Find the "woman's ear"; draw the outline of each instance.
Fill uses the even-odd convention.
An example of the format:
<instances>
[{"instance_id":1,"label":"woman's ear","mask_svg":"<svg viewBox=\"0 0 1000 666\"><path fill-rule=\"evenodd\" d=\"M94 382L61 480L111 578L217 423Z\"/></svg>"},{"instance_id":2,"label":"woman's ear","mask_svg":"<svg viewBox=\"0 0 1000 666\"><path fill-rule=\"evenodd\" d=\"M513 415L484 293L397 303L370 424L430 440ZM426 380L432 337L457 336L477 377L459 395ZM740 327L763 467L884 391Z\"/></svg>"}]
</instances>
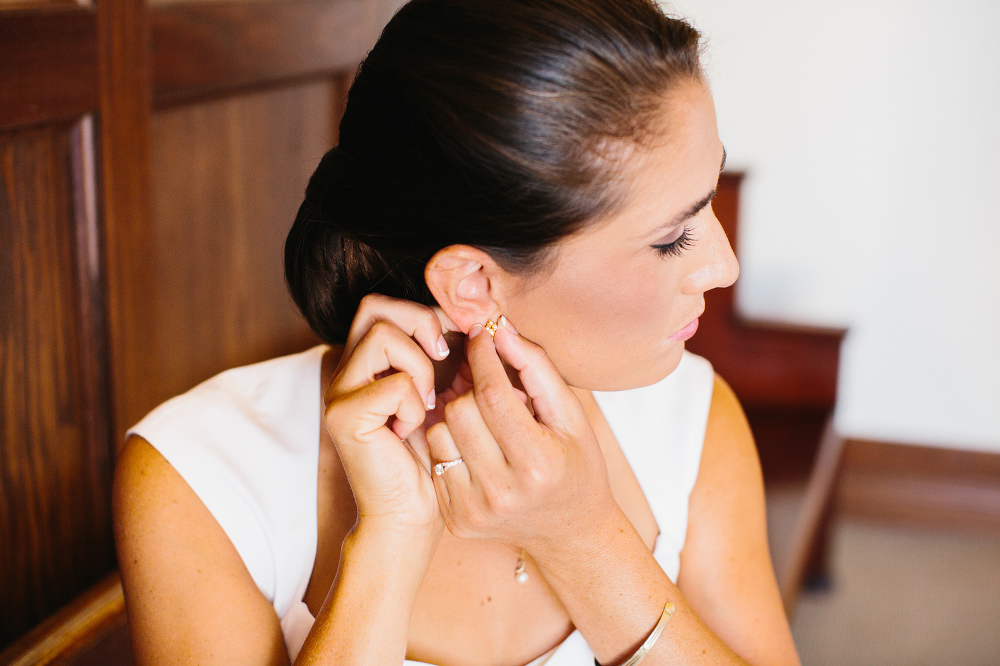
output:
<instances>
[{"instance_id":1,"label":"woman's ear","mask_svg":"<svg viewBox=\"0 0 1000 666\"><path fill-rule=\"evenodd\" d=\"M465 245L452 245L437 252L430 260L425 269L425 281L432 294L445 314L466 334L474 323L482 324L491 319L496 320L503 311L503 285L510 276L484 251Z\"/></svg>"}]
</instances>

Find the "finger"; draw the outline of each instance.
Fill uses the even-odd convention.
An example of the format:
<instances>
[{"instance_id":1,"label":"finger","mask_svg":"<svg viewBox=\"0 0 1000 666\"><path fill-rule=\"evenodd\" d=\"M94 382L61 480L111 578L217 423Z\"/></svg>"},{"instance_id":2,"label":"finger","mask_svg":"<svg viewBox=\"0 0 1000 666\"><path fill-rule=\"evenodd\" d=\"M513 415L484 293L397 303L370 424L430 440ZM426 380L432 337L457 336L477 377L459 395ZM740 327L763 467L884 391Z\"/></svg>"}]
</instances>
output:
<instances>
[{"instance_id":1,"label":"finger","mask_svg":"<svg viewBox=\"0 0 1000 666\"><path fill-rule=\"evenodd\" d=\"M414 430L403 440L415 458L426 472L430 474L432 464L428 444L420 428Z\"/></svg>"},{"instance_id":2,"label":"finger","mask_svg":"<svg viewBox=\"0 0 1000 666\"><path fill-rule=\"evenodd\" d=\"M338 371L329 388L331 394L347 393L372 382L382 373L392 369L403 372L410 376L427 409L433 409L436 402L433 364L421 348L402 330L388 320L379 320L370 328L355 349L351 357Z\"/></svg>"},{"instance_id":3,"label":"finger","mask_svg":"<svg viewBox=\"0 0 1000 666\"><path fill-rule=\"evenodd\" d=\"M457 329L446 316L440 315L431 307L410 301L393 298L379 294L368 294L361 300L346 341L342 358L347 358L372 326L378 321L391 321L409 337L414 338L430 359L440 360L448 356L449 349L443 333Z\"/></svg>"},{"instance_id":4,"label":"finger","mask_svg":"<svg viewBox=\"0 0 1000 666\"><path fill-rule=\"evenodd\" d=\"M474 396L470 391L445 404L445 421L452 439L469 470L470 477L473 483L483 484L486 479L493 481L503 474L507 466L507 460L496 439L484 420Z\"/></svg>"},{"instance_id":5,"label":"finger","mask_svg":"<svg viewBox=\"0 0 1000 666\"><path fill-rule=\"evenodd\" d=\"M405 439L423 422L426 413L423 401L409 376L404 373L395 373L340 396L326 411L327 427L338 446L354 441L366 443L383 438L389 433L395 433L395 439ZM391 427L386 423L394 417Z\"/></svg>"},{"instance_id":6,"label":"finger","mask_svg":"<svg viewBox=\"0 0 1000 666\"><path fill-rule=\"evenodd\" d=\"M539 426L527 408L525 402L512 385L494 344L490 336L480 334L471 339L467 346L467 355L474 383L473 394L485 425L494 436L508 461L518 469L526 459L526 455L538 439L540 432Z\"/></svg>"},{"instance_id":7,"label":"finger","mask_svg":"<svg viewBox=\"0 0 1000 666\"><path fill-rule=\"evenodd\" d=\"M450 387L454 392L456 396L465 393L473 388L472 376L467 359L463 359L456 374L453 379Z\"/></svg>"},{"instance_id":8,"label":"finger","mask_svg":"<svg viewBox=\"0 0 1000 666\"><path fill-rule=\"evenodd\" d=\"M470 472L463 459L463 464L454 465L443 471L441 475L432 472L432 478L439 493L439 502L443 505L449 505L454 492L457 497L466 492L471 483ZM459 450L452 437L446 423L441 422L428 429L426 433L426 440L428 444L430 453L431 469L437 464L455 460L461 457Z\"/></svg>"},{"instance_id":9,"label":"finger","mask_svg":"<svg viewBox=\"0 0 1000 666\"><path fill-rule=\"evenodd\" d=\"M532 404L532 408L538 421L551 428L566 432L570 430L570 424L565 422L567 411L564 406L569 403L579 403L577 398L541 347L518 334L513 325L502 315L494 341L495 350L503 360L517 371L522 384Z\"/></svg>"}]
</instances>

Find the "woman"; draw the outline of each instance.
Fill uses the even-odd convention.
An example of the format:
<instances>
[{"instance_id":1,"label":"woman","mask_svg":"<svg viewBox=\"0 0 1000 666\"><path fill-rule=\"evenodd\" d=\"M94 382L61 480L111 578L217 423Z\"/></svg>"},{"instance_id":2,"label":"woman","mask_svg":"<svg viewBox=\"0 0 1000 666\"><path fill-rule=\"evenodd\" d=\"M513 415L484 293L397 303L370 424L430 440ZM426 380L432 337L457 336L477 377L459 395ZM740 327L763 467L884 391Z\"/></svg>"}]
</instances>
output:
<instances>
[{"instance_id":1,"label":"woman","mask_svg":"<svg viewBox=\"0 0 1000 666\"><path fill-rule=\"evenodd\" d=\"M325 345L300 354L229 371L164 404L131 430L115 474L116 537L135 650L139 662L400 664L405 659L431 664L598 664L645 663L798 663L767 552L761 476L752 441L736 398L705 361L684 352L682 343L694 333L706 290L733 283L738 266L710 205L724 157L710 94L698 62L698 32L643 0L413 0L391 21L353 83L337 146L319 164L286 244L286 274L293 297Z\"/></svg>"}]
</instances>

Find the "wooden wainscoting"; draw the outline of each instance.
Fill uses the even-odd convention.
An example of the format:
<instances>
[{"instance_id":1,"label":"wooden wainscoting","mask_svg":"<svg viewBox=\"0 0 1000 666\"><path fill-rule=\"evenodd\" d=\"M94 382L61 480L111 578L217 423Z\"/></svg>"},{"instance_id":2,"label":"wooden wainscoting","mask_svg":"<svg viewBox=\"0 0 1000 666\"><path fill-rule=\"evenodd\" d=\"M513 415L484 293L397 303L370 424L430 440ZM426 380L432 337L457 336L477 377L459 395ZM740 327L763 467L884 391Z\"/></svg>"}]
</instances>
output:
<instances>
[{"instance_id":1,"label":"wooden wainscoting","mask_svg":"<svg viewBox=\"0 0 1000 666\"><path fill-rule=\"evenodd\" d=\"M0 647L3 661L82 663L120 663L128 649L115 569L109 502L111 470L125 430L160 402L225 368L299 350L316 342L284 291L280 250L312 169L335 140L348 86L359 63L402 0L299 0L264 2L7 0L0 2L0 342Z\"/></svg>"}]
</instances>

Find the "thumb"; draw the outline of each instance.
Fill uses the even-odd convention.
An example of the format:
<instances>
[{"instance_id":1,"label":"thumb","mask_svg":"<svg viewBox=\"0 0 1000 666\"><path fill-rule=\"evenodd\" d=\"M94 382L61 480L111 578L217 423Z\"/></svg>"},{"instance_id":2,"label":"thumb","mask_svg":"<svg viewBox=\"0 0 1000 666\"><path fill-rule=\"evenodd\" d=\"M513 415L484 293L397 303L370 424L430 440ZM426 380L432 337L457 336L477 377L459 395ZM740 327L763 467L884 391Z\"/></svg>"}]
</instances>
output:
<instances>
[{"instance_id":1,"label":"thumb","mask_svg":"<svg viewBox=\"0 0 1000 666\"><path fill-rule=\"evenodd\" d=\"M495 347L501 359L516 370L527 395L531 399L536 418L548 427L564 432L570 431L571 415L573 411L567 410L567 406L574 405L579 406L579 401L542 348L520 335L505 316L501 316L494 340Z\"/></svg>"}]
</instances>

